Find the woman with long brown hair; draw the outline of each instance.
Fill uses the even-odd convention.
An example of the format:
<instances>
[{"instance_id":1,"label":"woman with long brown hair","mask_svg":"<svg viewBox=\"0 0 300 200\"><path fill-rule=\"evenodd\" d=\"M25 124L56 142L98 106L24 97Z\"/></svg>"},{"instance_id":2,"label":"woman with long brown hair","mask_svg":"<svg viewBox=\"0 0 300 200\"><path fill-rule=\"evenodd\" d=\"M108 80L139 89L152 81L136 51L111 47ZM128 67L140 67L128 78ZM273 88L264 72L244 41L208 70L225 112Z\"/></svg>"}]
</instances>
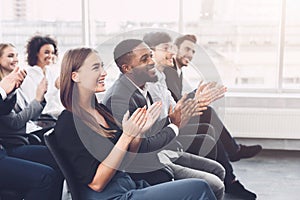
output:
<instances>
[{"instance_id":1,"label":"woman with long brown hair","mask_svg":"<svg viewBox=\"0 0 300 200\"><path fill-rule=\"evenodd\" d=\"M150 146L154 139L150 140L142 134L153 125L153 123L159 116L161 108L161 103L155 103L147 109L145 108L138 108L129 118L129 112L126 113L121 123L116 122L106 107L102 104L98 103L94 93L106 91L104 82L106 75L102 62L98 54L95 50L88 48L80 48L67 51L63 58L60 78L61 100L66 109L62 113L59 117L55 129L55 135L62 153L70 162L73 168L80 187L80 194L82 199L139 199L143 200L152 199L192 200L197 199L215 199L213 194L207 183L201 180L191 179L177 181L151 186L144 181L134 182L124 170L126 166L139 150L140 146L146 143Z\"/></svg>"}]
</instances>

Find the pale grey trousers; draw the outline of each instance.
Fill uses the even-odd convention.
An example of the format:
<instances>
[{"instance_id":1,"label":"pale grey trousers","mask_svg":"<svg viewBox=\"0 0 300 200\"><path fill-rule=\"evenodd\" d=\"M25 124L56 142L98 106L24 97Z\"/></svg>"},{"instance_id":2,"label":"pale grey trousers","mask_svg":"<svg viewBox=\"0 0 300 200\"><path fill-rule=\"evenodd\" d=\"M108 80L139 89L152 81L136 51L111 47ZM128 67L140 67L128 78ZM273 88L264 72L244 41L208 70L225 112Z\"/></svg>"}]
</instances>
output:
<instances>
[{"instance_id":1,"label":"pale grey trousers","mask_svg":"<svg viewBox=\"0 0 300 200\"><path fill-rule=\"evenodd\" d=\"M195 178L204 179L208 183L215 195L218 200L223 199L224 195L224 186L223 182L225 175L225 170L222 165L217 162L213 160L192 154L185 152L177 152L168 150L164 150L158 154L161 161L162 162L170 167L173 171L175 180L190 178Z\"/></svg>"}]
</instances>

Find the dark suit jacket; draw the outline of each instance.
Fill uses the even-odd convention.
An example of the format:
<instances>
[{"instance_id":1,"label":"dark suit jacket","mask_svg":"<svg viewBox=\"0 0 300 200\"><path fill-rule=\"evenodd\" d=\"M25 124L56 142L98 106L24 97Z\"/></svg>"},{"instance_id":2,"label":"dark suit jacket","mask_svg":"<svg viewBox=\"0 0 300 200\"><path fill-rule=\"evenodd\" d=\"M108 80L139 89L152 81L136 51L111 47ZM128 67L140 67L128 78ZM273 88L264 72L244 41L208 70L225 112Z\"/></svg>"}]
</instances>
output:
<instances>
[{"instance_id":1,"label":"dark suit jacket","mask_svg":"<svg viewBox=\"0 0 300 200\"><path fill-rule=\"evenodd\" d=\"M156 122L153 127L145 134L146 136L142 142L139 150L140 154L137 155L136 158L130 167L131 172L143 172L155 170L159 168L164 167L159 161L157 156L157 152L161 151L164 147L172 141L176 136L172 128L165 126L165 120ZM125 75L121 75L118 80L116 80L112 87L108 90L102 102L111 112L114 117L120 122L122 121L124 114L129 110L131 114L138 108L142 107L146 105L146 101L143 95L139 91L136 87Z\"/></svg>"},{"instance_id":2,"label":"dark suit jacket","mask_svg":"<svg viewBox=\"0 0 300 200\"><path fill-rule=\"evenodd\" d=\"M182 74L179 78L177 71L177 69L176 65L172 66L174 67L165 67L163 73L165 74L166 78L166 83L168 88L171 93L172 96L176 102L182 97L182 93L183 85ZM189 98L193 98L196 90L193 91L188 94L188 96ZM175 61L173 62L175 63Z\"/></svg>"},{"instance_id":3,"label":"dark suit jacket","mask_svg":"<svg viewBox=\"0 0 300 200\"><path fill-rule=\"evenodd\" d=\"M166 77L166 83L168 88L171 93L172 96L176 102L182 97L182 80L178 75L176 68L176 66L172 67L165 67L163 71Z\"/></svg>"},{"instance_id":4,"label":"dark suit jacket","mask_svg":"<svg viewBox=\"0 0 300 200\"><path fill-rule=\"evenodd\" d=\"M125 75L121 75L118 80L116 80L112 87L108 90L102 102L111 112L114 117L117 121L122 122L123 117L125 113L126 113L128 109L131 115L137 108L145 107L146 103L146 99L144 97L136 87ZM166 145L177 136L171 128L165 126L167 122L166 123L167 118L160 121L157 121L147 133L145 133L148 138L142 144L140 150L142 152L150 152L154 151L159 150Z\"/></svg>"},{"instance_id":5,"label":"dark suit jacket","mask_svg":"<svg viewBox=\"0 0 300 200\"><path fill-rule=\"evenodd\" d=\"M9 99L5 99L4 102L1 95L0 96L0 115L5 115L11 112L14 107L14 106L16 102L16 95L12 95L14 96Z\"/></svg>"}]
</instances>

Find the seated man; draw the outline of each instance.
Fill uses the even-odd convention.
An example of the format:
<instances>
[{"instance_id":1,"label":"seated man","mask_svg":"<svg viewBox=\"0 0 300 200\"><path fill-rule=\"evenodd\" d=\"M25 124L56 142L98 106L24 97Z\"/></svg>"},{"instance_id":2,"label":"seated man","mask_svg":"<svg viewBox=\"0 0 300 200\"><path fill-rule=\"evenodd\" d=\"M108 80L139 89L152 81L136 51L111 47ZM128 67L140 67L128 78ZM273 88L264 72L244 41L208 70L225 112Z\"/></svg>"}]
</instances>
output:
<instances>
[{"instance_id":1,"label":"seated man","mask_svg":"<svg viewBox=\"0 0 300 200\"><path fill-rule=\"evenodd\" d=\"M243 158L250 158L259 153L263 148L259 145L249 146L238 144L226 128L212 107L208 106L208 109L204 111L200 118L200 123L209 123L215 128L216 134L219 138L217 142L218 152L217 161L221 163L226 170L225 183L226 192L243 197L255 197L255 194L245 189L235 178L231 165L226 158L228 156L231 162L237 161ZM163 71L165 75L167 86L175 101L178 101L182 96L183 80L182 71L182 67L188 66L189 63L192 59L195 53L196 45L196 37L193 35L183 35L185 36L179 37L175 40L175 44L178 50L175 59L173 59L173 67L165 67ZM225 91L223 87L213 89L203 92L204 88L208 85L200 85L197 89L188 95L193 96L201 101L202 96L206 95L211 97L208 103L220 98ZM216 86L211 83L212 88ZM227 155L221 155L225 152ZM213 92L211 95L209 91Z\"/></svg>"},{"instance_id":2,"label":"seated man","mask_svg":"<svg viewBox=\"0 0 300 200\"><path fill-rule=\"evenodd\" d=\"M146 83L158 81L154 66L154 62L150 48L141 40L129 39L121 42L115 47L114 54L115 61L122 74L119 78L107 92L102 102L111 110L114 117L119 121L128 109L132 114L137 108L149 107L153 103L151 94L147 93ZM160 160L171 168L174 174L174 179L197 178L206 180L211 187L218 199L222 199L224 192L224 186L222 182L224 175L224 169L220 164L212 160L184 152L168 151L159 152L163 149L159 149L158 151L152 153L148 157L157 157L157 152L161 155ZM178 132L178 128L184 127L189 120L191 116L202 114L197 105L197 101L183 97L178 103L169 113L167 117L156 122L146 134L159 137L162 130L168 129ZM155 165L152 161L147 160L144 155L135 159L135 163L130 165L130 170L140 170L140 172L147 167Z\"/></svg>"},{"instance_id":3,"label":"seated man","mask_svg":"<svg viewBox=\"0 0 300 200\"><path fill-rule=\"evenodd\" d=\"M171 93L175 101L177 101L181 98L182 94L182 82L183 80L182 67L188 66L189 63L192 59L195 53L196 37L193 35L185 35L180 37L175 40L175 44L178 49L176 56L174 60L174 67L164 68L164 73L166 77L166 82L167 86ZM216 131L219 135L222 142L229 156L231 161L237 161L243 158L250 158L254 156L262 150L262 147L259 145L248 146L237 144L236 142L217 115L212 107L208 107L208 108L203 114L200 119L200 123L208 123L212 124ZM192 95L200 96L199 100L203 94L202 95L200 90L197 94L194 90L191 94ZM211 93L211 96L217 97L212 99L209 103L220 97L220 94L215 95Z\"/></svg>"}]
</instances>

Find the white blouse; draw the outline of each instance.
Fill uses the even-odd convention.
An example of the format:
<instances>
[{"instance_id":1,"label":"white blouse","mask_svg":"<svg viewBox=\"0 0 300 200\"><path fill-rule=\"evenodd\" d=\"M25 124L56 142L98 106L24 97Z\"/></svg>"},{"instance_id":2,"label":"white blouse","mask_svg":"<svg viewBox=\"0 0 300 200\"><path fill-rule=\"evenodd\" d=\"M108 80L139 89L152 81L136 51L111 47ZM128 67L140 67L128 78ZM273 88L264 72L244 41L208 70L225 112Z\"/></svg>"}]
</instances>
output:
<instances>
[{"instance_id":1,"label":"white blouse","mask_svg":"<svg viewBox=\"0 0 300 200\"><path fill-rule=\"evenodd\" d=\"M60 100L60 95L59 91L55 86L55 82L58 77L58 74L53 72L55 71L50 69L50 66L46 66L46 78L48 82L48 87L47 92L45 95L46 105L44 109L43 110L42 114L49 114L55 117L57 117L61 112L64 108ZM35 65L35 66L26 68L27 75L22 84L20 88L21 88L22 92L25 94L29 101L32 101L36 96L36 92L38 84L40 83L44 76L43 71L40 67Z\"/></svg>"}]
</instances>

